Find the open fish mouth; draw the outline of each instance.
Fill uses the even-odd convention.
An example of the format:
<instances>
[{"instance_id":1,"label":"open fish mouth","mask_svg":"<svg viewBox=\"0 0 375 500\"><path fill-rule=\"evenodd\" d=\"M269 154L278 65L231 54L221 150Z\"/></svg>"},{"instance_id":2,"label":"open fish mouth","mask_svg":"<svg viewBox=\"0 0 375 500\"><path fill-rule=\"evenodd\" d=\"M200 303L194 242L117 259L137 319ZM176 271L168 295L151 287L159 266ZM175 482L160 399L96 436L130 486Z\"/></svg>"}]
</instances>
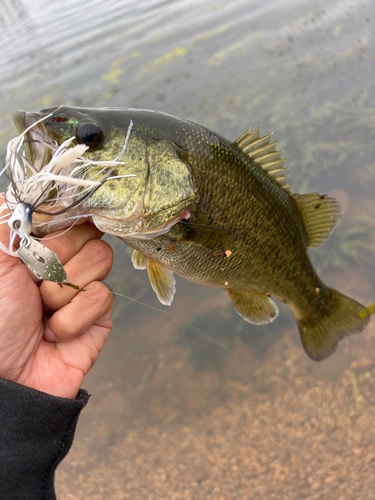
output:
<instances>
[{"instance_id":1,"label":"open fish mouth","mask_svg":"<svg viewBox=\"0 0 375 500\"><path fill-rule=\"evenodd\" d=\"M27 113L23 111L18 111L13 114L13 119L19 133L22 134L26 129L30 129L26 132L23 145L26 159L36 172L40 172L45 165L51 160L53 153L57 148L58 146L56 142L50 138L42 121L40 121L42 116L37 113Z\"/></svg>"}]
</instances>

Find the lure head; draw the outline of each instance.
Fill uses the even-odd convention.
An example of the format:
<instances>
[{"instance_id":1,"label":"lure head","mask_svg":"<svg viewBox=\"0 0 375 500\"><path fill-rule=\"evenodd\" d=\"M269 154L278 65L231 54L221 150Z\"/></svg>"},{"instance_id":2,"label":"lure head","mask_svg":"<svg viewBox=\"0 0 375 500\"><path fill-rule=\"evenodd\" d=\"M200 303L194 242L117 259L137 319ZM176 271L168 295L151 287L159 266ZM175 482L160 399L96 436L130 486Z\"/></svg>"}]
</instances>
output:
<instances>
[{"instance_id":1,"label":"lure head","mask_svg":"<svg viewBox=\"0 0 375 500\"><path fill-rule=\"evenodd\" d=\"M19 203L13 211L11 216L8 221L8 224L11 230L21 237L28 235L32 232L33 225L32 222L32 210L29 204Z\"/></svg>"},{"instance_id":2,"label":"lure head","mask_svg":"<svg viewBox=\"0 0 375 500\"><path fill-rule=\"evenodd\" d=\"M82 187L75 191L75 200L71 199L71 206L78 200L84 199L79 205L69 207L67 203L65 213L56 215L56 205L52 211L48 208L34 210L34 231L40 235L70 225L65 220L70 216L90 216L95 225L102 231L124 237L148 239L165 233L179 220L189 217L191 207L197 196L196 189L189 166L180 159L178 147L167 137L157 121L161 113L128 109L91 109L62 106L35 113L16 112L13 118L20 133L31 126L25 137L25 153L27 160L32 166L32 175L43 170L54 160L57 149L66 141L71 139L70 146L85 145L86 149L82 166L65 166L61 173L70 175L73 171L75 178L90 180L99 185L91 190ZM61 197L65 196L61 183L55 191ZM51 224L46 223L47 211L51 212Z\"/></svg>"}]
</instances>

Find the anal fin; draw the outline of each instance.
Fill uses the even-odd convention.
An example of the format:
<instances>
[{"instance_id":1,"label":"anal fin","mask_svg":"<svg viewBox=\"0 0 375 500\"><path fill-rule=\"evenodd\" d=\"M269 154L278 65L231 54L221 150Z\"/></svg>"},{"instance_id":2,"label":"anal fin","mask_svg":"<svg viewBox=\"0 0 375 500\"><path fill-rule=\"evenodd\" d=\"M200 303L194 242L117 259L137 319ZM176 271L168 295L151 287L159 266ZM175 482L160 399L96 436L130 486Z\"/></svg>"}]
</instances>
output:
<instances>
[{"instance_id":1,"label":"anal fin","mask_svg":"<svg viewBox=\"0 0 375 500\"><path fill-rule=\"evenodd\" d=\"M164 305L171 305L173 300L176 289L174 276L172 272L154 260L147 257L146 262L148 275L152 289L154 290L160 302Z\"/></svg>"},{"instance_id":2,"label":"anal fin","mask_svg":"<svg viewBox=\"0 0 375 500\"><path fill-rule=\"evenodd\" d=\"M225 291L228 295L237 313L246 321L255 324L263 324L272 322L278 316L278 310L276 304L265 294L255 294L247 292L242 292L226 289Z\"/></svg>"},{"instance_id":3,"label":"anal fin","mask_svg":"<svg viewBox=\"0 0 375 500\"><path fill-rule=\"evenodd\" d=\"M146 269L146 257L141 253L137 250L134 250L131 257L132 262L135 269L143 270Z\"/></svg>"}]
</instances>

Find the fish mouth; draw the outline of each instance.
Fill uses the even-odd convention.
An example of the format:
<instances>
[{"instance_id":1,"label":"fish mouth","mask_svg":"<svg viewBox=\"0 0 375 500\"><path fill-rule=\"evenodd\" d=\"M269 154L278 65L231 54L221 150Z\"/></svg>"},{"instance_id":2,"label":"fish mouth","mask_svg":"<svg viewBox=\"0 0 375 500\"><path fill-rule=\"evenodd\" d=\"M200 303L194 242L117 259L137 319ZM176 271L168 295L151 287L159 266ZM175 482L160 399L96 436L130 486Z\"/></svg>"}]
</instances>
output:
<instances>
[{"instance_id":1,"label":"fish mouth","mask_svg":"<svg viewBox=\"0 0 375 500\"><path fill-rule=\"evenodd\" d=\"M25 130L31 127L25 135L24 142L24 148L26 159L35 170L37 172L41 171L44 166L51 160L53 153L56 149L57 145L49 136L43 123L44 122L35 123L45 116L38 113L27 113L23 111L18 111L13 114L13 119L19 133L23 134Z\"/></svg>"}]
</instances>

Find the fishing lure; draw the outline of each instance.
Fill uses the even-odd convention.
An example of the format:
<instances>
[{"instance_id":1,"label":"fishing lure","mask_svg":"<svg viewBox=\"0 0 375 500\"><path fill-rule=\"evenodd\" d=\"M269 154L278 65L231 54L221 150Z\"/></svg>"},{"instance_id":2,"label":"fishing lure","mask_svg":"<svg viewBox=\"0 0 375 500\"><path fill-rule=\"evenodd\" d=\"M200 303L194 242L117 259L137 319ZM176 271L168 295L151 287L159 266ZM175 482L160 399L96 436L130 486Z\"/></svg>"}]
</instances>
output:
<instances>
[{"instance_id":1,"label":"fishing lure","mask_svg":"<svg viewBox=\"0 0 375 500\"><path fill-rule=\"evenodd\" d=\"M51 216L60 216L81 204L108 180L126 177L134 177L135 174L116 176L110 176L116 166L125 164L120 161L127 147L132 128L133 122L130 122L124 144L118 156L112 161L92 161L83 156L88 147L84 144L70 146L76 137L70 137L59 146L57 143L40 141L51 150L51 158L49 162L38 170L28 162L22 152L25 136L29 130L50 116L48 115L32 125L8 143L5 164L0 174L5 173L10 181L8 189L4 195L4 202L0 208L0 212L6 210L5 214L0 217L0 223L7 222L10 228L10 235L8 248L0 241L0 249L9 255L20 258L28 266L38 279L46 280L77 288L76 286L66 282L67 275L56 253L46 247L36 238L31 235L33 228L33 213ZM98 165L103 168L95 175L101 180L89 179L85 178L86 171L93 165ZM69 218L74 219L68 230L81 218L87 217L91 214L80 214ZM19 235L20 241L18 249L14 249L15 240Z\"/></svg>"}]
</instances>

